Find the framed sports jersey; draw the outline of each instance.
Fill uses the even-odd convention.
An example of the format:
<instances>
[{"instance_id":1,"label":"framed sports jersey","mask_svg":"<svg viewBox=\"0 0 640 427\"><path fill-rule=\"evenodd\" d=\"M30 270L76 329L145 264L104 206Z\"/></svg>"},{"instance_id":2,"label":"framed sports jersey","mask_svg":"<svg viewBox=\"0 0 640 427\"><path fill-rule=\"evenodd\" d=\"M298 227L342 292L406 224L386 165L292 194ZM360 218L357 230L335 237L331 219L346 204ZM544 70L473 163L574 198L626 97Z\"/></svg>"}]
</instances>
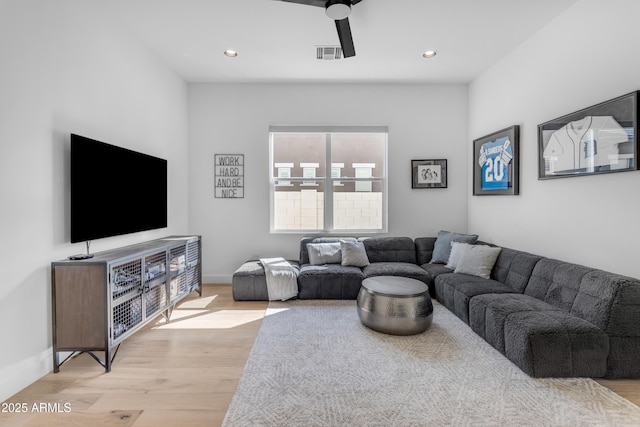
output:
<instances>
[{"instance_id":1,"label":"framed sports jersey","mask_svg":"<svg viewBox=\"0 0 640 427\"><path fill-rule=\"evenodd\" d=\"M515 125L474 140L474 162L473 195L519 195L519 126Z\"/></svg>"},{"instance_id":2,"label":"framed sports jersey","mask_svg":"<svg viewBox=\"0 0 640 427\"><path fill-rule=\"evenodd\" d=\"M538 125L538 163L539 179L555 178L637 170L638 137L637 130L638 91L636 91Z\"/></svg>"}]
</instances>

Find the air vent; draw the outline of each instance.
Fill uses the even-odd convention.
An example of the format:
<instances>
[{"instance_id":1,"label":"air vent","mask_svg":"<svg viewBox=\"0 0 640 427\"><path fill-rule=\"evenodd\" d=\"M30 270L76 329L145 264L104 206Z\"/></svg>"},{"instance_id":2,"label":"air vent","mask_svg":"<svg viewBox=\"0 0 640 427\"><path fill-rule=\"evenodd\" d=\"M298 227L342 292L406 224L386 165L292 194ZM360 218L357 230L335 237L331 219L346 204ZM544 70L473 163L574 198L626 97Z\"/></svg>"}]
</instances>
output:
<instances>
[{"instance_id":1,"label":"air vent","mask_svg":"<svg viewBox=\"0 0 640 427\"><path fill-rule=\"evenodd\" d=\"M317 59L322 60L336 60L342 58L342 51L341 47L335 46L317 46Z\"/></svg>"}]
</instances>

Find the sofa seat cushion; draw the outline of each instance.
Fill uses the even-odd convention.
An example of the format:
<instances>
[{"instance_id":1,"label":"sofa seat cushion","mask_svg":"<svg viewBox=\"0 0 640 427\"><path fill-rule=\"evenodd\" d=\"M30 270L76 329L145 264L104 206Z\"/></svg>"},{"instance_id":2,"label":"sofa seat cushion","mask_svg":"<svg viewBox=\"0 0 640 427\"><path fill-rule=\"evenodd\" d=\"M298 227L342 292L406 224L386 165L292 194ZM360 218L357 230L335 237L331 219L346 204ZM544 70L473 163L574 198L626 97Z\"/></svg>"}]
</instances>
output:
<instances>
[{"instance_id":1,"label":"sofa seat cushion","mask_svg":"<svg viewBox=\"0 0 640 427\"><path fill-rule=\"evenodd\" d=\"M529 375L536 377L603 377L606 371L608 354L610 346L608 337L603 331L592 324L550 304L530 296L521 294L484 294L472 298L469 306L470 325L472 329Z\"/></svg>"},{"instance_id":2,"label":"sofa seat cushion","mask_svg":"<svg viewBox=\"0 0 640 427\"><path fill-rule=\"evenodd\" d=\"M485 294L476 296L471 299L469 306L469 325L473 330L501 353L505 354L504 333L504 326L507 318L514 313L520 312L531 311L547 312L550 311L560 311L560 309L533 297L521 294Z\"/></svg>"},{"instance_id":3,"label":"sofa seat cushion","mask_svg":"<svg viewBox=\"0 0 640 427\"><path fill-rule=\"evenodd\" d=\"M512 288L498 281L460 273L447 273L438 275L435 279L435 294L439 302L468 324L469 322L469 305L470 299L478 295L494 293L514 293Z\"/></svg>"},{"instance_id":4,"label":"sofa seat cushion","mask_svg":"<svg viewBox=\"0 0 640 427\"><path fill-rule=\"evenodd\" d=\"M452 273L454 270L447 268L444 264L426 263L421 265L421 267L427 274L427 282L424 282L429 286L430 292L432 297L435 297L435 278L441 274Z\"/></svg>"},{"instance_id":5,"label":"sofa seat cushion","mask_svg":"<svg viewBox=\"0 0 640 427\"><path fill-rule=\"evenodd\" d=\"M339 264L315 265L306 264L301 266L298 277L299 299L356 299L359 292L364 275L361 268L352 266L343 266Z\"/></svg>"},{"instance_id":6,"label":"sofa seat cushion","mask_svg":"<svg viewBox=\"0 0 640 427\"><path fill-rule=\"evenodd\" d=\"M561 310L539 311L527 310L513 313L506 317L504 328L505 356L531 377L604 377L607 371L607 362L610 346L609 337L601 330L592 324L571 314Z\"/></svg>"}]
</instances>

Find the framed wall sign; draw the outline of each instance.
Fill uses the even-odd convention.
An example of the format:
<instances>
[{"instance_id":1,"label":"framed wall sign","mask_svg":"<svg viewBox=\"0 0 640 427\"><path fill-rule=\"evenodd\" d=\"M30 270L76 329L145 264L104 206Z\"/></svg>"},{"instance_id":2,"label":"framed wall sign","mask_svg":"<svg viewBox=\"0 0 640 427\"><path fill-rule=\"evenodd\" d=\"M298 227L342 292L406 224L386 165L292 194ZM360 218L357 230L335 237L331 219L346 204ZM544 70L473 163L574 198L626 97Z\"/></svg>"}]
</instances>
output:
<instances>
[{"instance_id":1,"label":"framed wall sign","mask_svg":"<svg viewBox=\"0 0 640 427\"><path fill-rule=\"evenodd\" d=\"M215 177L215 198L244 198L244 154L214 154Z\"/></svg>"},{"instance_id":2,"label":"framed wall sign","mask_svg":"<svg viewBox=\"0 0 640 427\"><path fill-rule=\"evenodd\" d=\"M638 169L637 155L639 146L637 129L638 91L622 96L538 125L538 179L567 177L636 170Z\"/></svg>"},{"instance_id":3,"label":"framed wall sign","mask_svg":"<svg viewBox=\"0 0 640 427\"><path fill-rule=\"evenodd\" d=\"M473 177L473 195L519 195L519 125L512 126L477 139L473 141L474 154Z\"/></svg>"},{"instance_id":4,"label":"framed wall sign","mask_svg":"<svg viewBox=\"0 0 640 427\"><path fill-rule=\"evenodd\" d=\"M433 160L411 160L412 174L412 188L447 188L447 159L437 159Z\"/></svg>"}]
</instances>

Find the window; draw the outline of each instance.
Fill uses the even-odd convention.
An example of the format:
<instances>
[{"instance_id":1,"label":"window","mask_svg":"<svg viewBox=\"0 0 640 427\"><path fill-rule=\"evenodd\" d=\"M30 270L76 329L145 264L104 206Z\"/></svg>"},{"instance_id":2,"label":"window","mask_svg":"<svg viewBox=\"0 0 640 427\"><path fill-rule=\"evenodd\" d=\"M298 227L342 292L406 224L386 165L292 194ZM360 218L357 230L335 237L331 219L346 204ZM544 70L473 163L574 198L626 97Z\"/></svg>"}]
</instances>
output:
<instances>
[{"instance_id":1,"label":"window","mask_svg":"<svg viewBox=\"0 0 640 427\"><path fill-rule=\"evenodd\" d=\"M387 179L386 175L387 127L305 127L271 126L270 131L270 166L271 232L323 232L328 233L349 231L373 233L387 231Z\"/></svg>"}]
</instances>

